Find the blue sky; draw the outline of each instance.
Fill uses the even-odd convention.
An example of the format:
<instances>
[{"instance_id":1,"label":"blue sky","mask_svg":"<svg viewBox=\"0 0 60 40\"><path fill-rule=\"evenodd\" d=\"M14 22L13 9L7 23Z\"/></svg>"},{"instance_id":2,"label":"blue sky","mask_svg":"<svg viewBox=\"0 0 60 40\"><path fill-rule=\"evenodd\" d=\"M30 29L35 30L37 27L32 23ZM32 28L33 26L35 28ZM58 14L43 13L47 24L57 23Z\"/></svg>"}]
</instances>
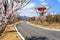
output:
<instances>
[{"instance_id":1,"label":"blue sky","mask_svg":"<svg viewBox=\"0 0 60 40\"><path fill-rule=\"evenodd\" d=\"M23 8L22 13L20 13L20 15L25 16L37 16L38 15L35 10L33 10L34 7L43 5L46 6L50 6L52 8L48 11L51 12L55 12L60 13L60 0L31 0L30 3Z\"/></svg>"}]
</instances>

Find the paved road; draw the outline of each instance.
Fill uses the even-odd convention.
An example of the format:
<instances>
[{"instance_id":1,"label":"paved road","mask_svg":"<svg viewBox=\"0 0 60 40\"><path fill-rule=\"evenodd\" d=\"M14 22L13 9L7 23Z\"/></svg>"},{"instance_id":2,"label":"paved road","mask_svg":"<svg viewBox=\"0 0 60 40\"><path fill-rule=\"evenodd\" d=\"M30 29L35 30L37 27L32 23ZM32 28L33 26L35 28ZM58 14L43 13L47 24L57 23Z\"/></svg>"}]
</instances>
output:
<instances>
[{"instance_id":1,"label":"paved road","mask_svg":"<svg viewBox=\"0 0 60 40\"><path fill-rule=\"evenodd\" d=\"M17 23L16 27L20 33L21 33L24 38L29 37L33 37L33 36L37 37L41 37L45 36L47 39L48 40L60 40L60 32L58 31L53 31L47 30L33 26L26 23L26 21L23 22L18 24Z\"/></svg>"}]
</instances>

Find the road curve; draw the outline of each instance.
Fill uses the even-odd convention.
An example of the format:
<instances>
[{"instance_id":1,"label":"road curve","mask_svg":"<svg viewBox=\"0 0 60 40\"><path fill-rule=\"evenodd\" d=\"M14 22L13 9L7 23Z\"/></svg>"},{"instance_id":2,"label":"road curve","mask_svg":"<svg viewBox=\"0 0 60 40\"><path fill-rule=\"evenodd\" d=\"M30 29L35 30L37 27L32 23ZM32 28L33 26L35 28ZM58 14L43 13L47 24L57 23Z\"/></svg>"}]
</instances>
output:
<instances>
[{"instance_id":1,"label":"road curve","mask_svg":"<svg viewBox=\"0 0 60 40\"><path fill-rule=\"evenodd\" d=\"M48 40L60 40L60 32L58 31L53 31L44 29L30 25L25 22L27 21L24 21L21 23L16 24L16 27L19 33L21 33L21 34L26 40L27 37L30 38L34 36L35 37L41 37L45 36L47 39Z\"/></svg>"}]
</instances>

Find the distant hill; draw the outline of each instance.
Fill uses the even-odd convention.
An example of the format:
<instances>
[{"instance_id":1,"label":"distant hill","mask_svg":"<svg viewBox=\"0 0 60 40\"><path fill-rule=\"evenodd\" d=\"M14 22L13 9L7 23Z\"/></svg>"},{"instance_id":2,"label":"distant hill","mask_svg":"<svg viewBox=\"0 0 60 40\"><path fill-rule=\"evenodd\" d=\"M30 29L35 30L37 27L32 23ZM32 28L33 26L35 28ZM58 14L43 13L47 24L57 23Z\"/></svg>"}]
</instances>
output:
<instances>
[{"instance_id":1,"label":"distant hill","mask_svg":"<svg viewBox=\"0 0 60 40\"><path fill-rule=\"evenodd\" d=\"M30 17L24 16L19 16L19 18L23 20L26 20Z\"/></svg>"}]
</instances>

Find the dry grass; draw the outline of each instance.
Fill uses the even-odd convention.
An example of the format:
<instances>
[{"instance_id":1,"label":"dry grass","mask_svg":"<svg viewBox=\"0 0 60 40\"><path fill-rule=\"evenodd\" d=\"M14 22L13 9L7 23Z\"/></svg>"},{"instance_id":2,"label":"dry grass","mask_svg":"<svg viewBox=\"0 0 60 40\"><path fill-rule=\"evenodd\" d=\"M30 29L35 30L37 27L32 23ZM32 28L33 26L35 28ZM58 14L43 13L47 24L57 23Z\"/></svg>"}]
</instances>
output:
<instances>
[{"instance_id":1,"label":"dry grass","mask_svg":"<svg viewBox=\"0 0 60 40\"><path fill-rule=\"evenodd\" d=\"M8 24L3 34L2 35L1 37L0 35L0 40L20 40L20 38L18 38L18 34L16 32L14 28L14 24L10 24L9 26Z\"/></svg>"},{"instance_id":2,"label":"dry grass","mask_svg":"<svg viewBox=\"0 0 60 40\"><path fill-rule=\"evenodd\" d=\"M60 31L60 24L58 23L54 23L50 24L46 22L42 23L34 21L29 21L32 23L43 27L51 29L59 29Z\"/></svg>"}]
</instances>

